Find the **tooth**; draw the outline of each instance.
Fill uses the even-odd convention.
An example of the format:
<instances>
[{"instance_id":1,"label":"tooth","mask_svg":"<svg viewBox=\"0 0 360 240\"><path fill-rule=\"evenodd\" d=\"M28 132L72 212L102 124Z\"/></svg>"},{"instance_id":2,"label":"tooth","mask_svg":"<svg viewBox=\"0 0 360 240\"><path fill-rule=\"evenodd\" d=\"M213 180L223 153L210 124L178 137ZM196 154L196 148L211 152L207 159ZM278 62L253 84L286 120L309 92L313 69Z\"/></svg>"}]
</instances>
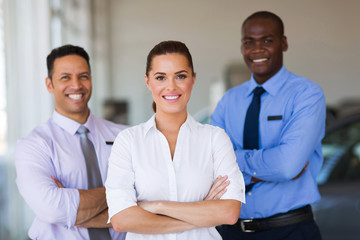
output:
<instances>
[{"instance_id":1,"label":"tooth","mask_svg":"<svg viewBox=\"0 0 360 240\"><path fill-rule=\"evenodd\" d=\"M165 96L165 99L171 100L176 99L180 96Z\"/></svg>"},{"instance_id":2,"label":"tooth","mask_svg":"<svg viewBox=\"0 0 360 240\"><path fill-rule=\"evenodd\" d=\"M263 59L254 59L253 62L258 63L258 62L262 62L268 60L265 58L261 58Z\"/></svg>"},{"instance_id":3,"label":"tooth","mask_svg":"<svg viewBox=\"0 0 360 240\"><path fill-rule=\"evenodd\" d=\"M82 95L83 94L71 94L68 96L72 99L76 100L81 99Z\"/></svg>"}]
</instances>

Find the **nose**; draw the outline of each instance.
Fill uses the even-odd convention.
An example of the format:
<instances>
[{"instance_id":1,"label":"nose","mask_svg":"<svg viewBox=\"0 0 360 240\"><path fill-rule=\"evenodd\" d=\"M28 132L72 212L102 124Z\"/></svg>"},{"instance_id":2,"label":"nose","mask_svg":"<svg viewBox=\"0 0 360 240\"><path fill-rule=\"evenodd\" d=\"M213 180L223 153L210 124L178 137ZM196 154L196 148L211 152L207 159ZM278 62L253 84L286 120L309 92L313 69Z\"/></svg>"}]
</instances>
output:
<instances>
[{"instance_id":1,"label":"nose","mask_svg":"<svg viewBox=\"0 0 360 240\"><path fill-rule=\"evenodd\" d=\"M176 81L176 79L174 78L170 78L168 82L167 87L168 90L172 90L177 88Z\"/></svg>"},{"instance_id":2,"label":"nose","mask_svg":"<svg viewBox=\"0 0 360 240\"><path fill-rule=\"evenodd\" d=\"M255 43L253 49L254 52L259 52L263 51L263 47L262 42L261 40L259 40L255 41Z\"/></svg>"},{"instance_id":3,"label":"nose","mask_svg":"<svg viewBox=\"0 0 360 240\"><path fill-rule=\"evenodd\" d=\"M82 86L81 80L77 77L74 77L72 80L72 87L75 89L80 89Z\"/></svg>"}]
</instances>

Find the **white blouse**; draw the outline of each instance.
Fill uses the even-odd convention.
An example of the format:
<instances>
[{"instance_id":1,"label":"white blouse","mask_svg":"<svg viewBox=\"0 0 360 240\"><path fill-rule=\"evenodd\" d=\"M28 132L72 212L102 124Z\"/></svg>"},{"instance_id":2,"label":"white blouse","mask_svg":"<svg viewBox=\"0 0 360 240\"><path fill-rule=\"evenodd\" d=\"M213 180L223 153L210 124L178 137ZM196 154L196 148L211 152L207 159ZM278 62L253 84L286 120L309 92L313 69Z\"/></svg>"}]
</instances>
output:
<instances>
[{"instance_id":1,"label":"white blouse","mask_svg":"<svg viewBox=\"0 0 360 240\"><path fill-rule=\"evenodd\" d=\"M216 177L227 175L231 182L221 199L233 199L245 203L245 188L242 174L239 169L230 139L222 129L209 125L204 125L197 122L188 114L186 122L181 126L178 136L174 155L172 160L169 146L165 136L156 128L155 115L145 123L126 129L119 133L114 143L109 160L109 165L106 183L106 194L109 211L109 219L117 213L127 208L137 205L137 201L155 201L162 200L182 202L202 201L209 191ZM126 239L154 239L158 240L165 239L222 239L215 228L201 228L183 232L167 234L146 234L128 233Z\"/></svg>"}]
</instances>

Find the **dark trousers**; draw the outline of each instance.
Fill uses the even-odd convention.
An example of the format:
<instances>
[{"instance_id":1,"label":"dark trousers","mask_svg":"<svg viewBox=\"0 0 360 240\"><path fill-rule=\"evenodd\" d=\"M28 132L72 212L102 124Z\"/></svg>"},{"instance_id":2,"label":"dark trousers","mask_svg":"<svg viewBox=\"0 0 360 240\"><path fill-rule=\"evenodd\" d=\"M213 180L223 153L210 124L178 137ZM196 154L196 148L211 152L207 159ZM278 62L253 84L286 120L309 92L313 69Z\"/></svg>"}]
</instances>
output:
<instances>
[{"instance_id":1,"label":"dark trousers","mask_svg":"<svg viewBox=\"0 0 360 240\"><path fill-rule=\"evenodd\" d=\"M310 221L283 227L275 228L269 230L254 232L243 232L240 228L228 225L224 225L217 227L218 230L223 239L224 240L270 240L321 240L321 235L318 227L316 223L312 220Z\"/></svg>"}]
</instances>

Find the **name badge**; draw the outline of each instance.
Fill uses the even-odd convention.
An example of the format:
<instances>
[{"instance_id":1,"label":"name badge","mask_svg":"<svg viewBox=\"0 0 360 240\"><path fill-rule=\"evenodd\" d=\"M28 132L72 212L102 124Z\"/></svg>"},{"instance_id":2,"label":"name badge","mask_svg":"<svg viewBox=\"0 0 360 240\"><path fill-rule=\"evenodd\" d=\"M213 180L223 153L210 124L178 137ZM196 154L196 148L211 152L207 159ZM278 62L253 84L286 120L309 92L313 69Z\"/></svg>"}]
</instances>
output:
<instances>
[{"instance_id":1,"label":"name badge","mask_svg":"<svg viewBox=\"0 0 360 240\"><path fill-rule=\"evenodd\" d=\"M269 116L267 117L268 121L277 120L282 120L283 116L281 115L278 115L274 116Z\"/></svg>"}]
</instances>

